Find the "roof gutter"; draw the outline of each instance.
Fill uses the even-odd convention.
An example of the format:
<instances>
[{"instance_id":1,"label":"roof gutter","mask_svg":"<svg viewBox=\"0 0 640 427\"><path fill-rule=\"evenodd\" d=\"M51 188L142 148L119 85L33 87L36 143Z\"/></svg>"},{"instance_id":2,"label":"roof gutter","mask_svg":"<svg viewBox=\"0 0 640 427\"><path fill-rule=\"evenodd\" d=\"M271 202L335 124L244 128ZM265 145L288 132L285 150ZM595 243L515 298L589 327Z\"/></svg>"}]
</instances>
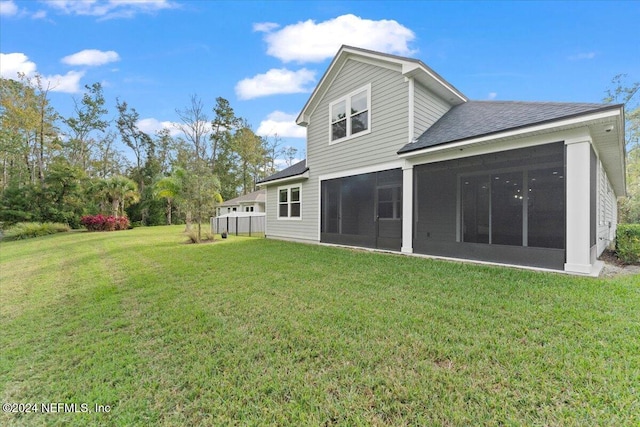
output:
<instances>
[{"instance_id":1,"label":"roof gutter","mask_svg":"<svg viewBox=\"0 0 640 427\"><path fill-rule=\"evenodd\" d=\"M261 181L255 184L260 187L265 186L276 184L280 184L309 178L309 170L307 169L304 173L287 177L281 178L268 181Z\"/></svg>"}]
</instances>

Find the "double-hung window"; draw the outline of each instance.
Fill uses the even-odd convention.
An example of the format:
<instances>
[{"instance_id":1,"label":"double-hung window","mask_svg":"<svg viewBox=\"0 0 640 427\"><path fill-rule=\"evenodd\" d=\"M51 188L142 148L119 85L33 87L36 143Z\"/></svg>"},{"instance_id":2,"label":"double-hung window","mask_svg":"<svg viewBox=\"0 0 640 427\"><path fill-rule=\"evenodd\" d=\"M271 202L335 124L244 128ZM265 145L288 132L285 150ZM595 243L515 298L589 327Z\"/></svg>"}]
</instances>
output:
<instances>
[{"instance_id":1,"label":"double-hung window","mask_svg":"<svg viewBox=\"0 0 640 427\"><path fill-rule=\"evenodd\" d=\"M301 189L300 185L291 185L293 186L279 187L278 192L278 219L301 219Z\"/></svg>"},{"instance_id":2,"label":"double-hung window","mask_svg":"<svg viewBox=\"0 0 640 427\"><path fill-rule=\"evenodd\" d=\"M353 92L346 96L335 101L330 104L330 127L331 143L337 142L344 140L370 132L371 85L370 84Z\"/></svg>"}]
</instances>

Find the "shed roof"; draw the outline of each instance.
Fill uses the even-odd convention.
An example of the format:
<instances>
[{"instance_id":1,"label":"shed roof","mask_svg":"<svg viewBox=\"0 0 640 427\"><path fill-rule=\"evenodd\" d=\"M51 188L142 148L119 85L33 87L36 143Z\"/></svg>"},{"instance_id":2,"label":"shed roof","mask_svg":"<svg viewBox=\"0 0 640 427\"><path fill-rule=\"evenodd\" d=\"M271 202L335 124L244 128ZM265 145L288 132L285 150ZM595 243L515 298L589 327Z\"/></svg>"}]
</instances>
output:
<instances>
[{"instance_id":1,"label":"shed roof","mask_svg":"<svg viewBox=\"0 0 640 427\"><path fill-rule=\"evenodd\" d=\"M477 137L490 135L496 133L554 121L608 109L620 109L619 105L591 103L535 102L508 101L470 101L453 107L413 142L406 145L399 150L398 154L406 153L417 150Z\"/></svg>"},{"instance_id":2,"label":"shed roof","mask_svg":"<svg viewBox=\"0 0 640 427\"><path fill-rule=\"evenodd\" d=\"M266 189L261 189L245 195L242 195L233 199L228 200L223 203L219 205L220 207L229 206L233 206L238 205L241 203L265 203L266 197Z\"/></svg>"},{"instance_id":3,"label":"shed roof","mask_svg":"<svg viewBox=\"0 0 640 427\"><path fill-rule=\"evenodd\" d=\"M282 179L294 177L295 176L303 174L310 169L306 165L306 159L293 165L270 176L259 182L258 184L262 184Z\"/></svg>"}]
</instances>

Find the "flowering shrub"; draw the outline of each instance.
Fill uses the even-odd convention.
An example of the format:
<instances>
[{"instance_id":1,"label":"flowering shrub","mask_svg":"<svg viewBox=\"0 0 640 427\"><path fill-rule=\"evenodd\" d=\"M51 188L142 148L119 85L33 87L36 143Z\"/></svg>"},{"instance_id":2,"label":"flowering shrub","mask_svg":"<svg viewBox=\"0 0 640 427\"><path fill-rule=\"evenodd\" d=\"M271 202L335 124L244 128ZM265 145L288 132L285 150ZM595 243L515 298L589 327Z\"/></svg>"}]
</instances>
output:
<instances>
[{"instance_id":1,"label":"flowering shrub","mask_svg":"<svg viewBox=\"0 0 640 427\"><path fill-rule=\"evenodd\" d=\"M106 216L100 214L93 216L89 215L81 218L81 223L90 231L109 231L124 230L129 228L129 219L125 216L120 217Z\"/></svg>"}]
</instances>

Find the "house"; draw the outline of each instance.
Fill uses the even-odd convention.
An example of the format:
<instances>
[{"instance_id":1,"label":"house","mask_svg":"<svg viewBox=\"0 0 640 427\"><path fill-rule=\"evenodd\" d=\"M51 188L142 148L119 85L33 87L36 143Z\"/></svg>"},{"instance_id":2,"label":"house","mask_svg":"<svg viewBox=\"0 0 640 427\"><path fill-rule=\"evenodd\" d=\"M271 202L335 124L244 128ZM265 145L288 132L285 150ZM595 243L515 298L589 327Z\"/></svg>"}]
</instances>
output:
<instances>
[{"instance_id":1,"label":"house","mask_svg":"<svg viewBox=\"0 0 640 427\"><path fill-rule=\"evenodd\" d=\"M226 201L216 207L216 216L220 216L232 212L265 212L266 189L261 189Z\"/></svg>"},{"instance_id":2,"label":"house","mask_svg":"<svg viewBox=\"0 0 640 427\"><path fill-rule=\"evenodd\" d=\"M307 159L273 175L259 183L267 192L266 237L382 249L431 256L558 270L580 274L597 274L602 263L596 259L615 237L617 197L625 195L624 122L622 105L587 103L473 101L419 60L342 46L296 120L307 129Z\"/></svg>"}]
</instances>

